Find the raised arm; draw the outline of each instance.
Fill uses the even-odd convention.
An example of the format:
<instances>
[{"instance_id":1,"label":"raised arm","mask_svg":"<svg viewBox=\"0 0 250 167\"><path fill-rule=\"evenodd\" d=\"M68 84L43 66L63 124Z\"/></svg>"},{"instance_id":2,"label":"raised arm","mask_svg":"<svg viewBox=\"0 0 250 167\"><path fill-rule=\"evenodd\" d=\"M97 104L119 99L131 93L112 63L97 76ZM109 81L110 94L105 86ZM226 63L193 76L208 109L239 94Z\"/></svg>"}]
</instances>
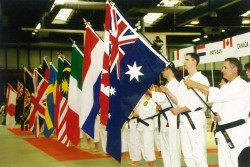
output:
<instances>
[{"instance_id":1,"label":"raised arm","mask_svg":"<svg viewBox=\"0 0 250 167\"><path fill-rule=\"evenodd\" d=\"M189 88L194 88L202 92L207 95L209 95L209 87L205 85L199 83L191 80L188 78L185 80L184 79L184 84Z\"/></svg>"}]
</instances>

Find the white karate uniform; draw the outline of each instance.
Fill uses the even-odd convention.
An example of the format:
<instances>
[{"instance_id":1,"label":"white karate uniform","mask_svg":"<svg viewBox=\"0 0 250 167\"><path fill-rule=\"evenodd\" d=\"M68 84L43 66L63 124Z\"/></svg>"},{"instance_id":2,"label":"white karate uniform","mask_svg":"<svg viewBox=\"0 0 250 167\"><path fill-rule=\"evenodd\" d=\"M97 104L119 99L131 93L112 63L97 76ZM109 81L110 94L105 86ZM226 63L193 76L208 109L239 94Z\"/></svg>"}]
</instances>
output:
<instances>
[{"instance_id":1,"label":"white karate uniform","mask_svg":"<svg viewBox=\"0 0 250 167\"><path fill-rule=\"evenodd\" d=\"M128 133L127 135L128 131L127 133L128 129L128 127L127 122L125 122L121 130L121 143L122 147L121 151L122 153L127 152L128 152L128 142L127 137L128 139Z\"/></svg>"},{"instance_id":2,"label":"white karate uniform","mask_svg":"<svg viewBox=\"0 0 250 167\"><path fill-rule=\"evenodd\" d=\"M225 84L221 89L210 87L209 90L209 94L208 98L210 102L219 103L221 104L219 112L217 111L221 118L221 121L217 124L221 125L233 122L242 119L247 120L250 109L250 95L248 90L248 86L247 82L242 79L239 76L229 83ZM245 124L232 128L226 130L229 136L235 147L236 148L230 149L224 137L221 132L217 132L215 136L218 140L218 147L219 167L238 167L238 161L237 161L239 153L246 147L249 146L249 129L247 123Z\"/></svg>"},{"instance_id":3,"label":"white karate uniform","mask_svg":"<svg viewBox=\"0 0 250 167\"><path fill-rule=\"evenodd\" d=\"M128 130L129 146L129 152L130 158L133 162L137 161L141 161L142 157L141 156L140 137L139 133L137 129L137 119L132 119L128 122L129 126ZM131 115L130 119L132 117Z\"/></svg>"},{"instance_id":4,"label":"white karate uniform","mask_svg":"<svg viewBox=\"0 0 250 167\"><path fill-rule=\"evenodd\" d=\"M164 167L180 167L181 165L181 158L180 137L180 132L178 128L177 130L177 116L173 115L171 111L166 111L165 113L167 117L169 125L169 127L165 126L167 125L167 121L163 115L162 114L160 118L161 120L160 137L161 145L161 153L163 161ZM171 101L170 100L171 104L170 104L165 94L164 93L156 92L152 92L152 99L162 106L162 110L171 106L172 103L173 107L177 106ZM179 83L174 77L166 86L173 94L176 94Z\"/></svg>"},{"instance_id":5,"label":"white karate uniform","mask_svg":"<svg viewBox=\"0 0 250 167\"><path fill-rule=\"evenodd\" d=\"M145 96L143 96L141 102L140 102L136 111L139 113L139 118L141 118L142 119L149 124L149 126L147 126L142 123L138 123L137 129L138 129L140 135L141 147L142 152L144 160L147 161L152 161L156 160L156 158L154 148L154 138L153 134L154 128L154 124L152 119L149 119L145 120L146 118L154 116L156 112L156 106L157 106L153 100L151 99L147 100ZM147 105L144 104L146 103L143 103L147 101Z\"/></svg>"},{"instance_id":6,"label":"white karate uniform","mask_svg":"<svg viewBox=\"0 0 250 167\"><path fill-rule=\"evenodd\" d=\"M95 121L94 128L94 143L96 143L100 141L100 114L97 114Z\"/></svg>"},{"instance_id":7,"label":"white karate uniform","mask_svg":"<svg viewBox=\"0 0 250 167\"><path fill-rule=\"evenodd\" d=\"M104 153L108 152L106 151L107 141L107 135L106 126L102 124L100 124L100 135L102 147Z\"/></svg>"},{"instance_id":8,"label":"white karate uniform","mask_svg":"<svg viewBox=\"0 0 250 167\"><path fill-rule=\"evenodd\" d=\"M185 106L190 109L191 112L188 113L190 116L194 124L196 129L193 130L188 119L185 115L180 115L180 123L181 139L182 151L184 156L184 160L187 166L188 167L208 167L207 161L206 138L206 119L205 115L206 107L205 105L192 89L188 89L182 80L180 83L176 96L178 100L178 107L183 107ZM189 78L196 82L200 83L204 85L209 86L209 82L207 78L199 72L197 72ZM206 102L207 96L201 92L195 89L196 91L203 100ZM194 111L198 108L202 108L199 111ZM187 78L188 76L184 77Z\"/></svg>"},{"instance_id":9,"label":"white karate uniform","mask_svg":"<svg viewBox=\"0 0 250 167\"><path fill-rule=\"evenodd\" d=\"M156 147L155 150L160 151L161 151L161 145L160 138L160 134L158 126L158 117L157 116L153 118L154 124L155 125L154 132L154 142Z\"/></svg>"}]
</instances>

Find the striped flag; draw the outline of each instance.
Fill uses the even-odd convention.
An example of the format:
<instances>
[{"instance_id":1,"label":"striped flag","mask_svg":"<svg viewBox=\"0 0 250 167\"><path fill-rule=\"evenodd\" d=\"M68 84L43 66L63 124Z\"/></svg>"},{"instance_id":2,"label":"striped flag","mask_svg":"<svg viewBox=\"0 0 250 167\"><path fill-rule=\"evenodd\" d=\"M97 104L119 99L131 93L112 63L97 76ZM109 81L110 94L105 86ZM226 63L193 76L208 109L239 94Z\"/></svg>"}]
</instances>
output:
<instances>
[{"instance_id":1,"label":"striped flag","mask_svg":"<svg viewBox=\"0 0 250 167\"><path fill-rule=\"evenodd\" d=\"M79 99L81 99L82 91L81 93L82 87L82 72L83 54L78 47L74 44L72 46L71 68L71 70L69 80L68 101L68 110L66 116L66 120L67 124L66 128L68 137L71 143L75 145L77 145L80 141L80 129L79 118L81 107L81 103L79 103Z\"/></svg>"},{"instance_id":2,"label":"striped flag","mask_svg":"<svg viewBox=\"0 0 250 167\"><path fill-rule=\"evenodd\" d=\"M57 82L58 82L56 98L56 105L55 110L57 111L58 109L58 113L56 112L55 116L55 120L57 119L57 122L55 121L57 123L57 136L59 141L67 146L69 146L69 140L66 129L66 117L68 105L68 97L69 83L69 79L71 67L70 63L65 59L64 60L59 57L58 60L58 71Z\"/></svg>"},{"instance_id":3,"label":"striped flag","mask_svg":"<svg viewBox=\"0 0 250 167\"><path fill-rule=\"evenodd\" d=\"M103 46L104 48L103 42L100 38L88 24L86 27L85 43L84 48L84 58L83 71L82 73L83 77L82 95L83 95L81 100L82 106L80 120L80 124L84 132L85 132L94 139L94 127L95 119L99 111L100 107L99 101L100 89L100 85L101 75L103 60Z\"/></svg>"},{"instance_id":4,"label":"striped flag","mask_svg":"<svg viewBox=\"0 0 250 167\"><path fill-rule=\"evenodd\" d=\"M196 51L199 56L206 56L206 51L205 44L200 45L196 46Z\"/></svg>"}]
</instances>

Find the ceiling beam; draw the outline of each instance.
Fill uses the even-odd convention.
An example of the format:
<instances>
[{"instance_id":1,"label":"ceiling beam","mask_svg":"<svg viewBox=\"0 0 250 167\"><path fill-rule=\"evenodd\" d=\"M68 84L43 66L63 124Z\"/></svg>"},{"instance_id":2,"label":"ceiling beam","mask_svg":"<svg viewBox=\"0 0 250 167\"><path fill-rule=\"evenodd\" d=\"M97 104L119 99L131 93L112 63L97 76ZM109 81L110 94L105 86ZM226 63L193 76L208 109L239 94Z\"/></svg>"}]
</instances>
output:
<instances>
[{"instance_id":1,"label":"ceiling beam","mask_svg":"<svg viewBox=\"0 0 250 167\"><path fill-rule=\"evenodd\" d=\"M183 26L189 23L190 23L191 20L208 15L212 12L219 10L234 4L240 2L240 0L208 0L208 3L205 3L200 5L177 16L176 19L175 26L178 27Z\"/></svg>"},{"instance_id":2,"label":"ceiling beam","mask_svg":"<svg viewBox=\"0 0 250 167\"><path fill-rule=\"evenodd\" d=\"M62 4L56 4L57 7L64 8L79 10L105 10L105 2L89 2L83 1L79 1L77 2L65 2Z\"/></svg>"},{"instance_id":3,"label":"ceiling beam","mask_svg":"<svg viewBox=\"0 0 250 167\"><path fill-rule=\"evenodd\" d=\"M79 33L85 33L85 30L77 30L61 29L42 29L30 28L26 28L24 27L20 30L24 31L41 32L59 33L72 33L70 34ZM198 36L202 34L199 32L151 32L153 35L154 33L157 34L172 36ZM98 35L99 34L104 34L104 31L96 31Z\"/></svg>"},{"instance_id":4,"label":"ceiling beam","mask_svg":"<svg viewBox=\"0 0 250 167\"><path fill-rule=\"evenodd\" d=\"M195 7L193 6L180 6L170 7L164 6L166 7L162 6L156 6L154 7L150 7L136 8L132 8L125 13L128 15L130 15L136 13L145 13L145 14L150 12L151 13L156 13L173 14L181 14L187 11L192 9L193 8Z\"/></svg>"}]
</instances>

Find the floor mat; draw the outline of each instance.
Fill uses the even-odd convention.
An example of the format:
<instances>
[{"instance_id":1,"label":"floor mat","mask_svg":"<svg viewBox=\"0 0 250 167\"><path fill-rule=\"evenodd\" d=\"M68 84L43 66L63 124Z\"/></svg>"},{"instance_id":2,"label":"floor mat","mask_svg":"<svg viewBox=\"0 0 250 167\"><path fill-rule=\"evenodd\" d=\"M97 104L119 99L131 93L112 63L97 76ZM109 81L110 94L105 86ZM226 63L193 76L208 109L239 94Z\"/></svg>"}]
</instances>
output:
<instances>
[{"instance_id":1,"label":"floor mat","mask_svg":"<svg viewBox=\"0 0 250 167\"><path fill-rule=\"evenodd\" d=\"M24 138L24 140L25 140L37 148L41 150L52 157L59 161L81 160L88 159L109 158L111 157L103 154L93 154L79 149L74 146L71 146L67 147L62 144L59 142L53 139L47 138Z\"/></svg>"},{"instance_id":2,"label":"floor mat","mask_svg":"<svg viewBox=\"0 0 250 167\"><path fill-rule=\"evenodd\" d=\"M19 136L31 135L34 134L30 131L23 131L19 128L16 128L10 129L9 128L7 129L16 135Z\"/></svg>"}]
</instances>

